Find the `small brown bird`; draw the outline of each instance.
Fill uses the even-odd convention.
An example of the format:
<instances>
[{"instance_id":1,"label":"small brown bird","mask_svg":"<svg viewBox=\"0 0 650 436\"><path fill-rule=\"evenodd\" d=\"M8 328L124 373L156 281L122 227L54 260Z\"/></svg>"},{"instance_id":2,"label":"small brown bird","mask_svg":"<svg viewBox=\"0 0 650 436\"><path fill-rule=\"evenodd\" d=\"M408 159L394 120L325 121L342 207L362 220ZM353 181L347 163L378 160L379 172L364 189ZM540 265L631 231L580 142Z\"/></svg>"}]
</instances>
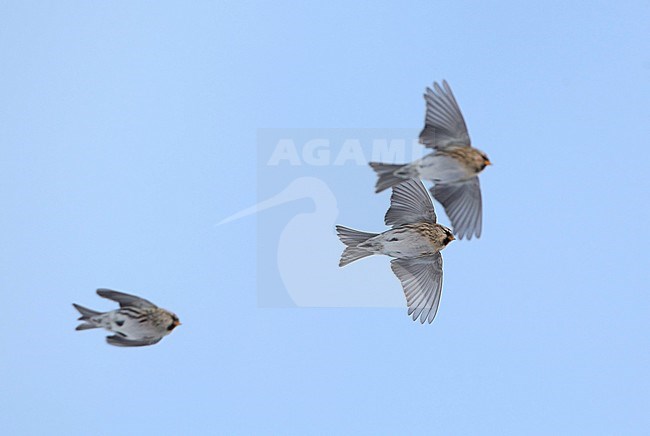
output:
<instances>
[{"instance_id":1,"label":"small brown bird","mask_svg":"<svg viewBox=\"0 0 650 436\"><path fill-rule=\"evenodd\" d=\"M491 163L485 153L471 146L471 142L463 116L449 85L443 80L442 87L435 82L432 89L428 87L424 96L426 103L425 128L421 131L419 139L421 143L435 151L409 164L386 164L371 161L370 165L377 173L376 192L380 192L405 180L412 178L430 180L435 184L431 189L432 196L443 205L453 227L454 233L461 239L466 236L469 240L474 235L480 237L482 229L482 201L478 174Z\"/></svg>"},{"instance_id":2,"label":"small brown bird","mask_svg":"<svg viewBox=\"0 0 650 436\"><path fill-rule=\"evenodd\" d=\"M106 289L97 289L97 295L120 303L120 309L107 312L98 312L76 304L72 305L83 315L78 319L85 322L77 326L76 330L82 330L98 328L103 328L117 334L106 337L108 343L115 346L132 347L151 345L155 344L181 324L176 315L164 309L159 308L149 301L133 295Z\"/></svg>"},{"instance_id":3,"label":"small brown bird","mask_svg":"<svg viewBox=\"0 0 650 436\"><path fill-rule=\"evenodd\" d=\"M421 323L427 321L431 324L437 313L441 296L443 271L440 251L455 239L450 229L436 223L436 215L430 198L425 188L419 180L411 179L393 187L390 207L385 216L385 224L393 228L380 234L363 232L340 226L336 226L339 238L347 247L342 254L339 265L344 266L356 260L375 254L383 254L396 258L391 261L391 268L402 284L407 301L408 313L415 320L419 318Z\"/></svg>"}]
</instances>

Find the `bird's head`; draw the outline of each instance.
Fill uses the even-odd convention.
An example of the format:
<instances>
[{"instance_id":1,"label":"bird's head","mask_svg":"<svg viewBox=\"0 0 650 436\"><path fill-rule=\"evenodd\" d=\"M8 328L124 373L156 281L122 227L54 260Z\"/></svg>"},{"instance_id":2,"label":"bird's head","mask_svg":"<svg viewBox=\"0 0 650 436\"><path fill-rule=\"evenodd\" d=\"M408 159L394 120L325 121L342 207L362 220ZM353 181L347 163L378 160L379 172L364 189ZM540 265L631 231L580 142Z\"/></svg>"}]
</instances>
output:
<instances>
[{"instance_id":1,"label":"bird's head","mask_svg":"<svg viewBox=\"0 0 650 436\"><path fill-rule=\"evenodd\" d=\"M175 314L170 312L169 314L171 319L170 318L170 322L167 327L167 331L172 332L177 326L181 325L179 319Z\"/></svg>"},{"instance_id":2,"label":"bird's head","mask_svg":"<svg viewBox=\"0 0 650 436\"><path fill-rule=\"evenodd\" d=\"M447 246L450 242L456 239L454 236L452 231L448 228L444 226L440 226L443 228L444 234L443 241L442 239L443 246Z\"/></svg>"},{"instance_id":3,"label":"bird's head","mask_svg":"<svg viewBox=\"0 0 650 436\"><path fill-rule=\"evenodd\" d=\"M492 165L487 155L483 152L479 150L477 150L479 158L480 171L482 171L487 166Z\"/></svg>"}]
</instances>

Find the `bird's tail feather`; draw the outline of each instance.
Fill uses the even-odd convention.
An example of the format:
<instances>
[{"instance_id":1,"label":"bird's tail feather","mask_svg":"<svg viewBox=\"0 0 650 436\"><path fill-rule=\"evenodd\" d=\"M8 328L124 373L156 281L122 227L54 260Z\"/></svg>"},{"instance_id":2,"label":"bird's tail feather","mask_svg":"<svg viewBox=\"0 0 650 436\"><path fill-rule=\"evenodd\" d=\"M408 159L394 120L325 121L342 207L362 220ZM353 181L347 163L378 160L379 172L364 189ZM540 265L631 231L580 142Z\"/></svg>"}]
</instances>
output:
<instances>
[{"instance_id":1,"label":"bird's tail feather","mask_svg":"<svg viewBox=\"0 0 650 436\"><path fill-rule=\"evenodd\" d=\"M381 192L386 189L392 187L401 183L408 178L402 175L395 175L399 170L403 170L406 164L389 164L377 162L370 162L369 164L373 170L377 173L378 177L375 188L377 193Z\"/></svg>"},{"instance_id":2,"label":"bird's tail feather","mask_svg":"<svg viewBox=\"0 0 650 436\"><path fill-rule=\"evenodd\" d=\"M73 303L73 305L79 312L82 316L77 320L84 321L88 322L83 323L76 327L76 330L83 330L97 328L99 327L93 324L94 323L89 322L91 317L96 316L101 314L101 312L95 311Z\"/></svg>"},{"instance_id":3,"label":"bird's tail feather","mask_svg":"<svg viewBox=\"0 0 650 436\"><path fill-rule=\"evenodd\" d=\"M348 228L343 226L338 225L336 226L337 234L340 239L346 246L351 247L355 247L361 243L365 242L369 239L378 235L377 233L364 232Z\"/></svg>"},{"instance_id":4,"label":"bird's tail feather","mask_svg":"<svg viewBox=\"0 0 650 436\"><path fill-rule=\"evenodd\" d=\"M342 255L340 261L339 266L344 266L354 261L375 254L372 252L361 248L357 248L358 245L377 235L376 233L371 233L359 231L342 226L336 226L337 233L341 241L347 246Z\"/></svg>"},{"instance_id":5,"label":"bird's tail feather","mask_svg":"<svg viewBox=\"0 0 650 436\"><path fill-rule=\"evenodd\" d=\"M339 264L340 267L346 266L348 264L360 259L375 254L372 252L364 249L353 247L347 247L342 254Z\"/></svg>"}]
</instances>

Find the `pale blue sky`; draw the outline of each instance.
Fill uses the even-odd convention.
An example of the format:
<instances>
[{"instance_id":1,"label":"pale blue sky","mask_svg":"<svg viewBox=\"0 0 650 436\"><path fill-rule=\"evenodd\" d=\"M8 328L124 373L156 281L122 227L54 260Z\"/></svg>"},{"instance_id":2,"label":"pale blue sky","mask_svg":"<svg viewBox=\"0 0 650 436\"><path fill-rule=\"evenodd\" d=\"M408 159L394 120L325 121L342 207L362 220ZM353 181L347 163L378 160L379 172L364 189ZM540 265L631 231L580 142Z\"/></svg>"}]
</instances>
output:
<instances>
[{"instance_id":1,"label":"pale blue sky","mask_svg":"<svg viewBox=\"0 0 650 436\"><path fill-rule=\"evenodd\" d=\"M157 2L5 1L0 6L0 203L0 305L0 427L6 435L255 434L642 434L650 425L650 307L648 258L650 97L650 5L646 2L592 2L588 8L563 2L325 2L310 6L293 2ZM278 236L257 234L258 222L311 210L308 202L296 202L219 227L216 222L258 202L258 133L259 128L407 128L417 134L424 118L423 88L440 79L448 79L465 115L474 144L487 152L494 164L483 173L484 231L480 241L456 241L445 250L445 283L440 311L433 325L413 324L403 308L258 308L258 292L283 293L282 281L258 282L257 272L279 262L258 256L258 246ZM100 331L75 332L73 301L102 311L114 307L93 293L100 286L139 294L177 313L184 324L155 347L123 349L107 346ZM381 231L389 194L373 195L374 176L367 166L343 166L338 181L348 194L337 194L338 222L366 230ZM385 277L385 291L402 294L385 258L360 260L339 273Z\"/></svg>"}]
</instances>

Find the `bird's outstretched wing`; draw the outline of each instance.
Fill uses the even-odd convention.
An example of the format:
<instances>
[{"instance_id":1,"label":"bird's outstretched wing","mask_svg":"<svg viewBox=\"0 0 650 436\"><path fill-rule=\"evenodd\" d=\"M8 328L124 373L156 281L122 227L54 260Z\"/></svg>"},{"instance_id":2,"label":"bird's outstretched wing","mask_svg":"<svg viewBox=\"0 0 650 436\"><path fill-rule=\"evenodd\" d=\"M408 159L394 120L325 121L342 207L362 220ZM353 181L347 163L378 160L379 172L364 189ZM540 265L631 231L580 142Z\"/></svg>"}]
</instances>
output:
<instances>
[{"instance_id":1,"label":"bird's outstretched wing","mask_svg":"<svg viewBox=\"0 0 650 436\"><path fill-rule=\"evenodd\" d=\"M124 293L112 290L100 288L101 289L97 289L97 294L102 297L118 302L120 305L120 307L127 307L150 308L156 308L157 306L145 299L138 297L134 295Z\"/></svg>"},{"instance_id":2,"label":"bird's outstretched wing","mask_svg":"<svg viewBox=\"0 0 650 436\"><path fill-rule=\"evenodd\" d=\"M426 222L435 223L437 218L434 209L430 196L420 180L410 179L393 187L393 191L391 197L391 205L385 216L385 224L394 227L404 224L420 222Z\"/></svg>"},{"instance_id":3,"label":"bird's outstretched wing","mask_svg":"<svg viewBox=\"0 0 650 436\"><path fill-rule=\"evenodd\" d=\"M107 343L111 345L123 347L134 347L147 346L155 344L159 342L163 337L141 340L130 340L118 335L113 335L106 338Z\"/></svg>"},{"instance_id":4,"label":"bird's outstretched wing","mask_svg":"<svg viewBox=\"0 0 650 436\"><path fill-rule=\"evenodd\" d=\"M426 322L431 323L434 319L437 313L440 302L442 290L443 273L442 266L442 257L439 252L431 256L407 259L395 259L391 261L391 268L400 281L406 297L408 309L408 313L415 322L419 318L422 324Z\"/></svg>"},{"instance_id":5,"label":"bird's outstretched wing","mask_svg":"<svg viewBox=\"0 0 650 436\"><path fill-rule=\"evenodd\" d=\"M468 180L447 184L436 183L431 189L432 196L443 205L447 215L451 222L454 234L460 239L466 237L470 240L474 234L477 238L481 236L482 226L482 201L480 187L480 183L478 177L474 177Z\"/></svg>"},{"instance_id":6,"label":"bird's outstretched wing","mask_svg":"<svg viewBox=\"0 0 650 436\"><path fill-rule=\"evenodd\" d=\"M419 141L427 147L435 149L443 149L451 145L462 146L470 146L471 142L464 119L459 106L447 82L443 79L441 87L438 83L434 82L433 89L427 87L424 97L426 104L425 126L420 134Z\"/></svg>"}]
</instances>

